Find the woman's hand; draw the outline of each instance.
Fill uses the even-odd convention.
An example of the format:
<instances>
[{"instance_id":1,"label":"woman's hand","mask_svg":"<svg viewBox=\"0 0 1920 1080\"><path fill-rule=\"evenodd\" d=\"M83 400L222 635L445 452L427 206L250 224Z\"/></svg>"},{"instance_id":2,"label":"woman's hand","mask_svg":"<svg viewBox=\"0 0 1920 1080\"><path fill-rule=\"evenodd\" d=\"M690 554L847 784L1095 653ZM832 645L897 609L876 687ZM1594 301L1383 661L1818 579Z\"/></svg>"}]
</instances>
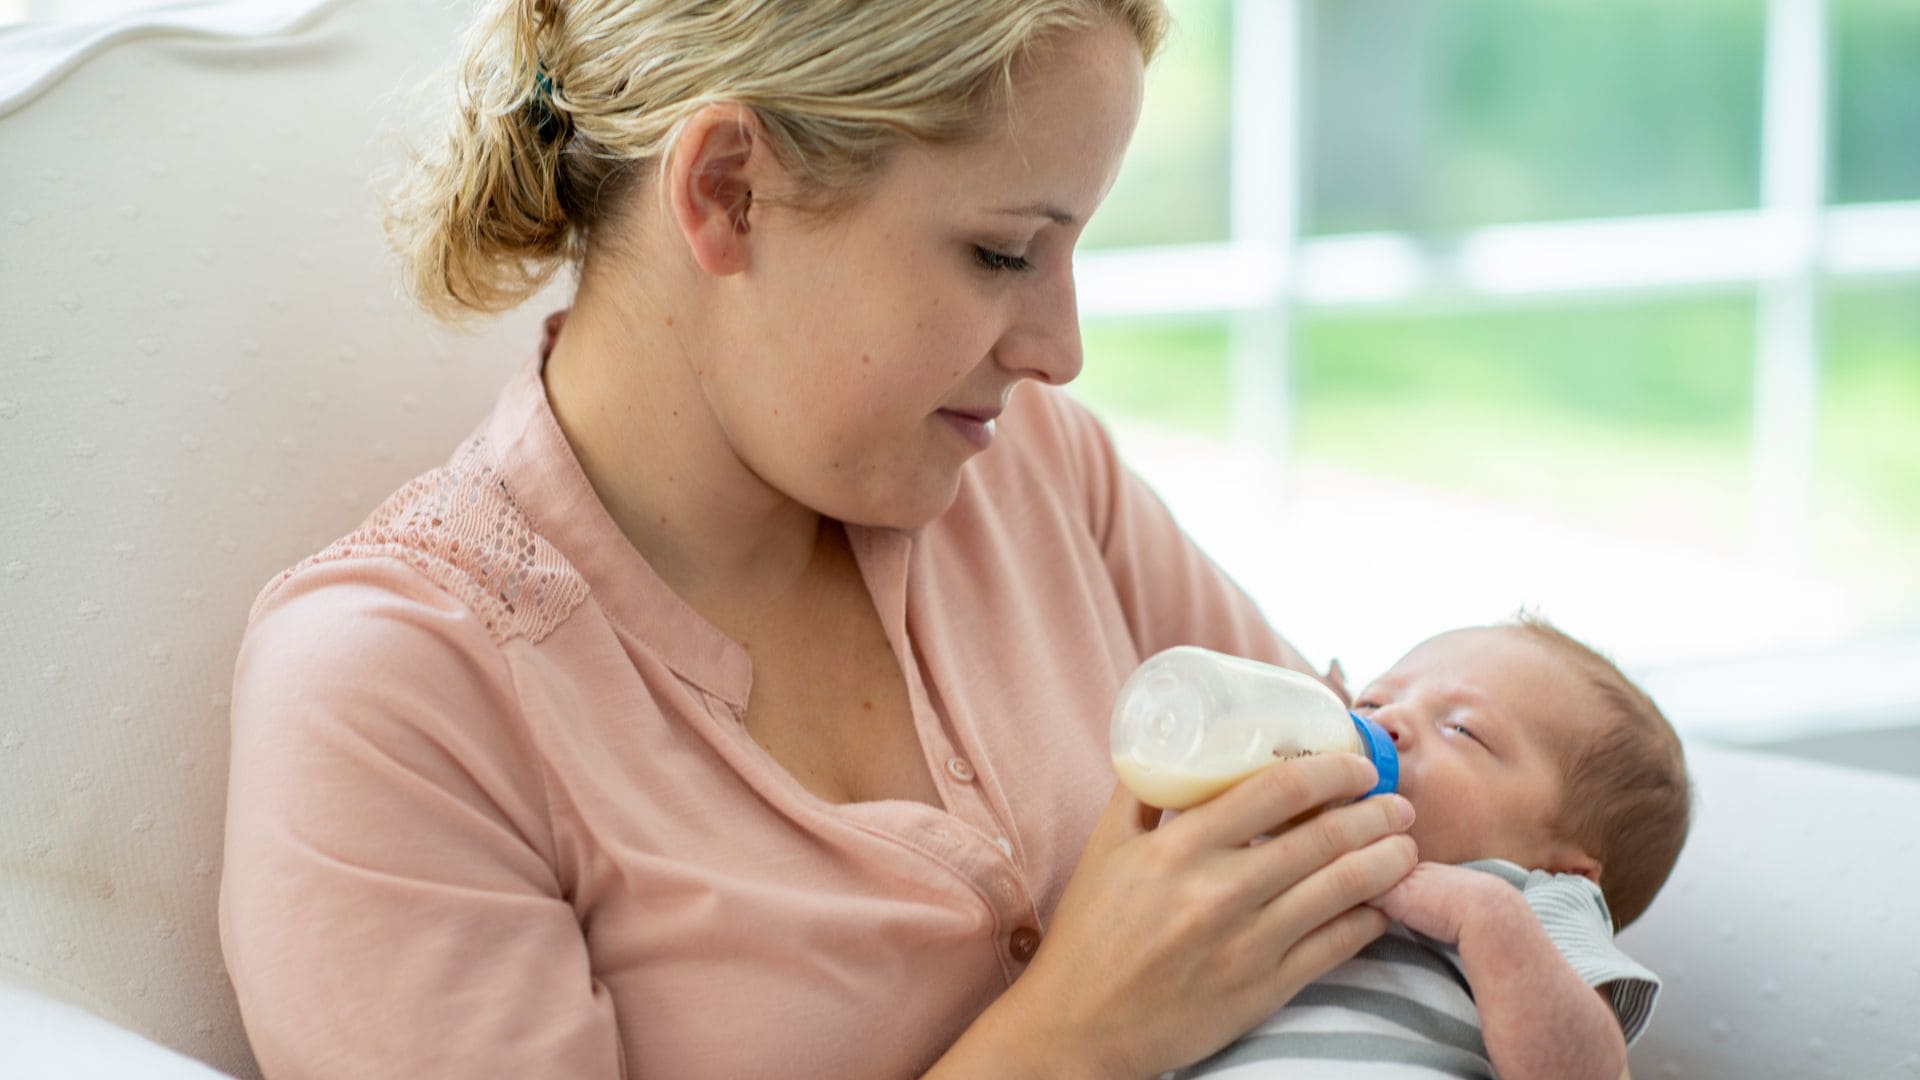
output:
<instances>
[{"instance_id":1,"label":"woman's hand","mask_svg":"<svg viewBox=\"0 0 1920 1080\"><path fill-rule=\"evenodd\" d=\"M1405 876L1416 863L1415 845L1404 833L1412 818L1411 804L1393 794L1328 809L1260 844L1251 842L1329 803L1360 797L1377 779L1371 764L1352 754L1325 754L1276 764L1155 829L1148 824L1159 815L1118 786L1062 898L1049 933L1027 971L990 1012L1010 1047L1046 1057L1037 1064L1048 1075L1148 1076L1200 1060L1271 1014L1302 988L1385 932L1387 917L1367 904Z\"/></svg>"}]
</instances>

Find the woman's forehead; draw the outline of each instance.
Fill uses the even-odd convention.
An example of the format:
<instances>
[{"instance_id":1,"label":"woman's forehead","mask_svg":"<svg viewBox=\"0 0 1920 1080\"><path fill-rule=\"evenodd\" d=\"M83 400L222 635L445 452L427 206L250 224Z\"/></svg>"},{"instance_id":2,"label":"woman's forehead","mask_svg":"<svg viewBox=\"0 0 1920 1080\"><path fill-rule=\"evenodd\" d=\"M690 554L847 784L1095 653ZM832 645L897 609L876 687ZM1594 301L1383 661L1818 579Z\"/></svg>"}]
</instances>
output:
<instances>
[{"instance_id":1,"label":"woman's forehead","mask_svg":"<svg viewBox=\"0 0 1920 1080\"><path fill-rule=\"evenodd\" d=\"M1015 76L1010 97L994 105L982 136L961 144L917 147L907 155L923 169L946 180L942 187L963 197L969 207L984 212L1005 208L1048 208L1083 222L1111 186L1139 116L1143 79L1137 44L1123 28L1105 22L1051 48L1048 64L1028 65Z\"/></svg>"}]
</instances>

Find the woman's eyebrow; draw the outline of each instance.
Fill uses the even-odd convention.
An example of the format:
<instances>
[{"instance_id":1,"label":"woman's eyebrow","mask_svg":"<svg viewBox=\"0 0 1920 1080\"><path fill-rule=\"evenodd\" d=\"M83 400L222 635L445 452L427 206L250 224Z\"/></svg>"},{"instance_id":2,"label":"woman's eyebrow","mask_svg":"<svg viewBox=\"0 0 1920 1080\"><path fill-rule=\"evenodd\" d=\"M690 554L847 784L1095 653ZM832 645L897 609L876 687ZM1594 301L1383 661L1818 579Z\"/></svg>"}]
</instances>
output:
<instances>
[{"instance_id":1,"label":"woman's eyebrow","mask_svg":"<svg viewBox=\"0 0 1920 1080\"><path fill-rule=\"evenodd\" d=\"M1072 226L1077 220L1073 215L1064 210L1049 204L1032 204L1024 206L1004 208L993 212L999 214L1011 216L1043 217L1063 226Z\"/></svg>"}]
</instances>

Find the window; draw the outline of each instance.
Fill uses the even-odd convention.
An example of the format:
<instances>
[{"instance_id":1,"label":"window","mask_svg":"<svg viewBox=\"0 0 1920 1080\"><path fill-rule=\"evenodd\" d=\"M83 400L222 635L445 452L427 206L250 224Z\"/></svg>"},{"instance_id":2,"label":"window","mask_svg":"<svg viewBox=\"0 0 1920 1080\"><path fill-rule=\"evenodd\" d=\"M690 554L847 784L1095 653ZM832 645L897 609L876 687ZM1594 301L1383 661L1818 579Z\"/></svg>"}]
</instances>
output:
<instances>
[{"instance_id":1,"label":"window","mask_svg":"<svg viewBox=\"0 0 1920 1080\"><path fill-rule=\"evenodd\" d=\"M1532 605L1638 673L1690 733L1746 739L1799 734L1810 724L1919 716L1920 600L1920 257L1920 10L1904 0L1448 0L1173 0L1181 35L1150 77L1146 114L1121 178L1078 261L1088 361L1078 392L1111 422L1125 451L1202 542L1309 654L1364 678L1424 635ZM1777 688L1716 704L1730 664L1757 659ZM1830 659L1876 656L1836 687Z\"/></svg>"}]
</instances>

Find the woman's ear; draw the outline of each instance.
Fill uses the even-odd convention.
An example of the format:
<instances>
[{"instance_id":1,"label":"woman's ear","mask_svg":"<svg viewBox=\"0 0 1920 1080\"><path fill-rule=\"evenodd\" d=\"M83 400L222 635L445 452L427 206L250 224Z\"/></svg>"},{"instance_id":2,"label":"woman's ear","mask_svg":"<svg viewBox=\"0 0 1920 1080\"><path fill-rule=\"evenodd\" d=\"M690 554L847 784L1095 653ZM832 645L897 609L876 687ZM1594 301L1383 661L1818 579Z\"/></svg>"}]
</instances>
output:
<instances>
[{"instance_id":1,"label":"woman's ear","mask_svg":"<svg viewBox=\"0 0 1920 1080\"><path fill-rule=\"evenodd\" d=\"M742 272L749 263L755 182L768 180L770 169L777 169L755 114L744 105L717 102L698 111L686 122L663 171L673 221L695 262L711 275L724 276Z\"/></svg>"}]
</instances>

